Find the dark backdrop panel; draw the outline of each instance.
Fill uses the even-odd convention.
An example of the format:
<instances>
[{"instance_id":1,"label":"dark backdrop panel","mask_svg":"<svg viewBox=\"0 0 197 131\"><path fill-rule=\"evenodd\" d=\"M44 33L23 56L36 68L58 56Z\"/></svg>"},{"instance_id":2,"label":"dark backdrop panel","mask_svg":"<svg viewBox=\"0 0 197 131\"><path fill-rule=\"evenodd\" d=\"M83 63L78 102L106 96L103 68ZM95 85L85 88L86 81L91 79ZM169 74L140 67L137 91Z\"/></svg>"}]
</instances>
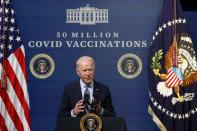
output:
<instances>
[{"instance_id":1,"label":"dark backdrop panel","mask_svg":"<svg viewBox=\"0 0 197 131\"><path fill-rule=\"evenodd\" d=\"M197 11L197 6L194 2L196 1L194 0L180 0L181 2L181 4L184 10L187 11Z\"/></svg>"}]
</instances>

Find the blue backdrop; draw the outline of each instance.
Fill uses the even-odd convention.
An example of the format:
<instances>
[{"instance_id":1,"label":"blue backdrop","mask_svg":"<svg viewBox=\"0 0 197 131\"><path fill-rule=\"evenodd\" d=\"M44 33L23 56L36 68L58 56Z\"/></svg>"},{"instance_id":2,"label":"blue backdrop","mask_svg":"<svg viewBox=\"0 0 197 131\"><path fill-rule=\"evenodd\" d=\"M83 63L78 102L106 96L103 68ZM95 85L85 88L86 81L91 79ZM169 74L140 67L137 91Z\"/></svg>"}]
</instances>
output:
<instances>
[{"instance_id":1,"label":"blue backdrop","mask_svg":"<svg viewBox=\"0 0 197 131\"><path fill-rule=\"evenodd\" d=\"M148 89L146 69L147 69L147 57L150 41L158 18L162 3L162 1L154 0L85 0L81 1L75 0L16 0L11 2L14 7L23 42L25 46L26 52L28 75L28 83L30 99L31 112L31 116L33 131L50 131L54 130L57 116L63 91L64 85L69 83L74 80L78 79L75 70L75 62L78 57L82 55L90 55L94 57L96 62L96 75L95 79L109 86L111 91L116 112L118 116L124 117L129 131L143 131L141 130L156 131L158 129L153 122L147 111L148 103ZM74 24L70 24L66 23L66 9L74 9L86 6L87 5L101 9L109 9L109 23L105 24L86 25ZM55 63L55 68L54 72L50 77L43 79L36 78L30 71L30 60L36 55L43 53L51 56ZM137 77L130 79L125 78L120 75L117 68L117 63L120 57L127 53L131 53L136 55L142 60L142 71ZM123 47L108 47L104 48L92 47L69 47L66 42L71 41L100 41L130 41L133 43L142 43L137 46L132 45ZM109 37L111 38L73 38L69 35L73 32L88 32L91 34L94 32L99 33L114 32L118 33L118 38ZM194 12L184 12L188 22L189 31L190 31L192 37L193 43L197 43L197 30L197 12L193 11ZM61 46L52 46L51 41L61 43ZM45 43L45 41L50 41L48 47Z\"/></svg>"}]
</instances>

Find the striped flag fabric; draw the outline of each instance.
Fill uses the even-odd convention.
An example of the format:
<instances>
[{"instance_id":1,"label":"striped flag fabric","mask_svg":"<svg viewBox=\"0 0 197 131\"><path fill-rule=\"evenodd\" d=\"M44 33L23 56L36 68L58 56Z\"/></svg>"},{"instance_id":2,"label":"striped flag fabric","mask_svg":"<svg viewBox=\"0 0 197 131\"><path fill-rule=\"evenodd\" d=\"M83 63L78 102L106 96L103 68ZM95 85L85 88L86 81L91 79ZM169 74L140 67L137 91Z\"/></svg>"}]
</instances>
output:
<instances>
[{"instance_id":1,"label":"striped flag fabric","mask_svg":"<svg viewBox=\"0 0 197 131\"><path fill-rule=\"evenodd\" d=\"M166 84L167 86L172 88L180 85L183 81L182 75L180 73L180 69L175 67L171 67L168 71L167 73Z\"/></svg>"},{"instance_id":2,"label":"striped flag fabric","mask_svg":"<svg viewBox=\"0 0 197 131\"><path fill-rule=\"evenodd\" d=\"M30 110L29 102L29 98L27 86L27 76L26 72L25 53L24 47L22 43L18 27L16 21L15 13L9 0L1 0L0 9L0 84L0 131L31 131Z\"/></svg>"}]
</instances>

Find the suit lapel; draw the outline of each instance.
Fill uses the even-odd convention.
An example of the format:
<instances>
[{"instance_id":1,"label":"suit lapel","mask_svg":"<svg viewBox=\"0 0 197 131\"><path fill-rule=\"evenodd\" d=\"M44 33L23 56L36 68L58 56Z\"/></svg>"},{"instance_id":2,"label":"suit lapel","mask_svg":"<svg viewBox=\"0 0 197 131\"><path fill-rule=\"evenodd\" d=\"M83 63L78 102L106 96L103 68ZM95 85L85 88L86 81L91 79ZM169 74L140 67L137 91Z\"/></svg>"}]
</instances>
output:
<instances>
[{"instance_id":1,"label":"suit lapel","mask_svg":"<svg viewBox=\"0 0 197 131\"><path fill-rule=\"evenodd\" d=\"M100 93L100 88L96 82L94 81L93 95L95 99L99 99Z\"/></svg>"},{"instance_id":2,"label":"suit lapel","mask_svg":"<svg viewBox=\"0 0 197 131\"><path fill-rule=\"evenodd\" d=\"M76 98L80 100L81 98L82 100L82 95L80 83L78 80L76 83L75 90L75 92Z\"/></svg>"}]
</instances>

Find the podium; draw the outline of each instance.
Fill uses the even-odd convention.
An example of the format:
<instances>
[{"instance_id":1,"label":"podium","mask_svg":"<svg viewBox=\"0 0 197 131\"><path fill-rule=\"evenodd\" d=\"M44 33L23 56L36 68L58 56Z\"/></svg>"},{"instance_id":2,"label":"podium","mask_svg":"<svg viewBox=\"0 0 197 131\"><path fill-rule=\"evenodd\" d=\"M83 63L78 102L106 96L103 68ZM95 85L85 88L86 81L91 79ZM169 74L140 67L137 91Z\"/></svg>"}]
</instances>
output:
<instances>
[{"instance_id":1,"label":"podium","mask_svg":"<svg viewBox=\"0 0 197 131\"><path fill-rule=\"evenodd\" d=\"M102 125L103 123L102 130L100 131L127 131L127 129L125 121L123 117L105 117L101 118L102 120ZM81 131L80 126L80 118L73 118L67 117L69 118L58 118L55 129L55 131Z\"/></svg>"}]
</instances>

